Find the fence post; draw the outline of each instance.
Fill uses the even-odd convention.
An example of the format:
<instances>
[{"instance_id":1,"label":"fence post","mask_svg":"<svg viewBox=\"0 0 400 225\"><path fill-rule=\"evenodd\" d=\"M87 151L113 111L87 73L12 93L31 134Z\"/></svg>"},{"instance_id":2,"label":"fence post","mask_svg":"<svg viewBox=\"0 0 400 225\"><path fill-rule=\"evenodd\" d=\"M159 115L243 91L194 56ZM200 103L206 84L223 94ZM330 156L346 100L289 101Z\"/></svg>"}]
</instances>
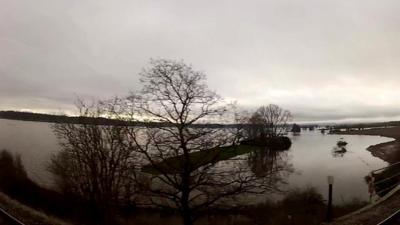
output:
<instances>
[{"instance_id":1,"label":"fence post","mask_svg":"<svg viewBox=\"0 0 400 225\"><path fill-rule=\"evenodd\" d=\"M329 193L328 194L328 204L327 208L326 221L328 222L332 221L332 195L333 189L334 177L332 176L328 176Z\"/></svg>"}]
</instances>

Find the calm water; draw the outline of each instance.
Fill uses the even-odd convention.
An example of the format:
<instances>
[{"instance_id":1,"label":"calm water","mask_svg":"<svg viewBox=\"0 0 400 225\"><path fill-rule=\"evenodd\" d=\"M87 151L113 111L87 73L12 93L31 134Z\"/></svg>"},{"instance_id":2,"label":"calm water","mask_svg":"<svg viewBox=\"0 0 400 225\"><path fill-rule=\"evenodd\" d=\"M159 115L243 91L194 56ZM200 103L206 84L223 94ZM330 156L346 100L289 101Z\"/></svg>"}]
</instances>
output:
<instances>
[{"instance_id":1,"label":"calm water","mask_svg":"<svg viewBox=\"0 0 400 225\"><path fill-rule=\"evenodd\" d=\"M292 137L293 144L289 152L295 172L289 176L288 181L290 186L304 187L308 185L316 187L325 197L328 188L327 181L327 175L334 175L334 201L339 204L354 197L366 200L369 200L368 189L364 181L364 177L372 170L387 166L386 162L373 156L366 148L371 145L391 141L394 139L375 136L349 135L324 135L317 131L314 132L304 132L299 136ZM339 139L342 138L348 143L347 148L348 152L341 156L336 156L331 153Z\"/></svg>"},{"instance_id":2,"label":"calm water","mask_svg":"<svg viewBox=\"0 0 400 225\"><path fill-rule=\"evenodd\" d=\"M327 191L327 176L332 174L335 178L334 187L334 201L339 204L344 201L355 197L366 200L368 199L367 187L363 179L371 170L383 167L387 165L387 163L373 156L366 149L368 146L393 140L389 138L370 136L328 135L324 135L317 131L307 132L303 132L298 136L290 136L293 143L291 149L283 153L277 161L292 168L293 172L287 174L285 178L288 183L287 188L314 186L325 196ZM48 123L29 122L0 119L0 149L7 149L13 152L18 153L22 156L22 160L30 177L42 185L47 186L51 186L52 182L51 174L46 171L50 156L54 153L58 151L59 147L55 136L51 130ZM341 137L349 143L347 147L348 152L341 156L333 155L332 151L337 142ZM255 159L255 171L263 169L262 165L257 165L257 159Z\"/></svg>"}]
</instances>

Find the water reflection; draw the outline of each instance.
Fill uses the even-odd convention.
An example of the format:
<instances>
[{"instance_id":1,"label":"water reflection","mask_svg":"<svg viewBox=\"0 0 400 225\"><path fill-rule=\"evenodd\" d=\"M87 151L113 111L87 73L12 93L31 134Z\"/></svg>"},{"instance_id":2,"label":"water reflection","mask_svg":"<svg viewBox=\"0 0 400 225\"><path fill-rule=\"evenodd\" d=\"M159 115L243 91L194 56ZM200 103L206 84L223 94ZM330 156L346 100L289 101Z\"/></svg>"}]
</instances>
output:
<instances>
[{"instance_id":1,"label":"water reflection","mask_svg":"<svg viewBox=\"0 0 400 225\"><path fill-rule=\"evenodd\" d=\"M343 147L338 147L336 146L332 149L331 153L334 158L343 157L347 151L347 149Z\"/></svg>"},{"instance_id":2,"label":"water reflection","mask_svg":"<svg viewBox=\"0 0 400 225\"><path fill-rule=\"evenodd\" d=\"M278 181L286 183L284 179L289 174L294 172L293 164L291 164L289 155L287 150L280 151L278 150L272 150L268 148L264 147L260 147L259 149L251 152L248 156L248 164L252 172L258 177L263 177L270 176L272 177L271 182L278 182Z\"/></svg>"}]
</instances>

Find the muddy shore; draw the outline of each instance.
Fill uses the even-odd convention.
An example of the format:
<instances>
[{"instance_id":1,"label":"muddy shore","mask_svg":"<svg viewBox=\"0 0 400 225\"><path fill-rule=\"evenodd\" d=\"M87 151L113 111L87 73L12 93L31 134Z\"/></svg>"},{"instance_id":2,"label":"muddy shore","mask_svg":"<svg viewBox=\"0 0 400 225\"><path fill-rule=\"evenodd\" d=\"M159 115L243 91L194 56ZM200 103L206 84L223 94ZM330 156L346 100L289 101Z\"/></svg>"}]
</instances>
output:
<instances>
[{"instance_id":1,"label":"muddy shore","mask_svg":"<svg viewBox=\"0 0 400 225\"><path fill-rule=\"evenodd\" d=\"M380 136L387 137L395 139L394 141L373 145L367 148L368 152L369 150L373 156L378 157L387 162L391 164L400 161L400 127L391 127L387 128L377 128L361 130L355 130L335 132L332 134L355 135L367 135Z\"/></svg>"}]
</instances>

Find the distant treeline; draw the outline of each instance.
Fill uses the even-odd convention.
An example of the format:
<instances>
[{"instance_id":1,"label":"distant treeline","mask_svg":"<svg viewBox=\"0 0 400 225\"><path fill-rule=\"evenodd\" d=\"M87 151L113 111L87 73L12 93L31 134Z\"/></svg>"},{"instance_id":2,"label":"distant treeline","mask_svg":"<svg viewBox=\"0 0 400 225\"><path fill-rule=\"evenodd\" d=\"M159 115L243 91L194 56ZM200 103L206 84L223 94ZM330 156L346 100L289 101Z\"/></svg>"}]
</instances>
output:
<instances>
[{"instance_id":1,"label":"distant treeline","mask_svg":"<svg viewBox=\"0 0 400 225\"><path fill-rule=\"evenodd\" d=\"M333 129L361 129L370 128L387 127L400 126L400 121L391 121L387 122L383 122L367 123L347 124L339 124L331 126Z\"/></svg>"},{"instance_id":2,"label":"distant treeline","mask_svg":"<svg viewBox=\"0 0 400 225\"><path fill-rule=\"evenodd\" d=\"M129 122L118 120L105 118L99 117L100 118L84 117L78 117L62 115L56 115L37 113L28 112L10 111L0 111L0 118L7 119L15 120L30 121L42 122L57 123L62 123L85 124L89 124L112 125L120 125L125 124L123 125L129 124L133 125L134 124Z\"/></svg>"},{"instance_id":3,"label":"distant treeline","mask_svg":"<svg viewBox=\"0 0 400 225\"><path fill-rule=\"evenodd\" d=\"M126 121L101 117L94 118L92 117L72 116L62 115L54 115L48 114L27 112L13 111L0 111L0 118L13 120L32 121L40 122L57 123L89 124L106 125L115 125L146 126L152 126L156 127L165 126L171 126L171 124L152 122ZM381 127L400 126L400 121L391 121L387 122L365 123L349 124L338 124L325 126L333 130L342 129L363 129L368 128ZM207 127L211 128L222 127L235 127L238 125L232 124L219 124L215 123L213 124L195 124L191 126L196 127ZM314 124L312 125L300 125L301 129L315 128L320 125ZM248 123L244 126L250 126ZM291 125L289 123L288 127Z\"/></svg>"},{"instance_id":4,"label":"distant treeline","mask_svg":"<svg viewBox=\"0 0 400 225\"><path fill-rule=\"evenodd\" d=\"M92 117L72 116L62 115L54 115L48 114L27 112L11 111L0 111L0 118L5 119L27 121L43 122L54 123L61 123L84 124L106 125L123 126L127 125L132 126L151 126L158 127L167 126L171 126L171 124L164 123L150 122L146 122L134 121L136 122L99 117L94 118ZM231 127L235 125L210 124L194 124L193 127L209 127L209 128L226 126Z\"/></svg>"}]
</instances>

